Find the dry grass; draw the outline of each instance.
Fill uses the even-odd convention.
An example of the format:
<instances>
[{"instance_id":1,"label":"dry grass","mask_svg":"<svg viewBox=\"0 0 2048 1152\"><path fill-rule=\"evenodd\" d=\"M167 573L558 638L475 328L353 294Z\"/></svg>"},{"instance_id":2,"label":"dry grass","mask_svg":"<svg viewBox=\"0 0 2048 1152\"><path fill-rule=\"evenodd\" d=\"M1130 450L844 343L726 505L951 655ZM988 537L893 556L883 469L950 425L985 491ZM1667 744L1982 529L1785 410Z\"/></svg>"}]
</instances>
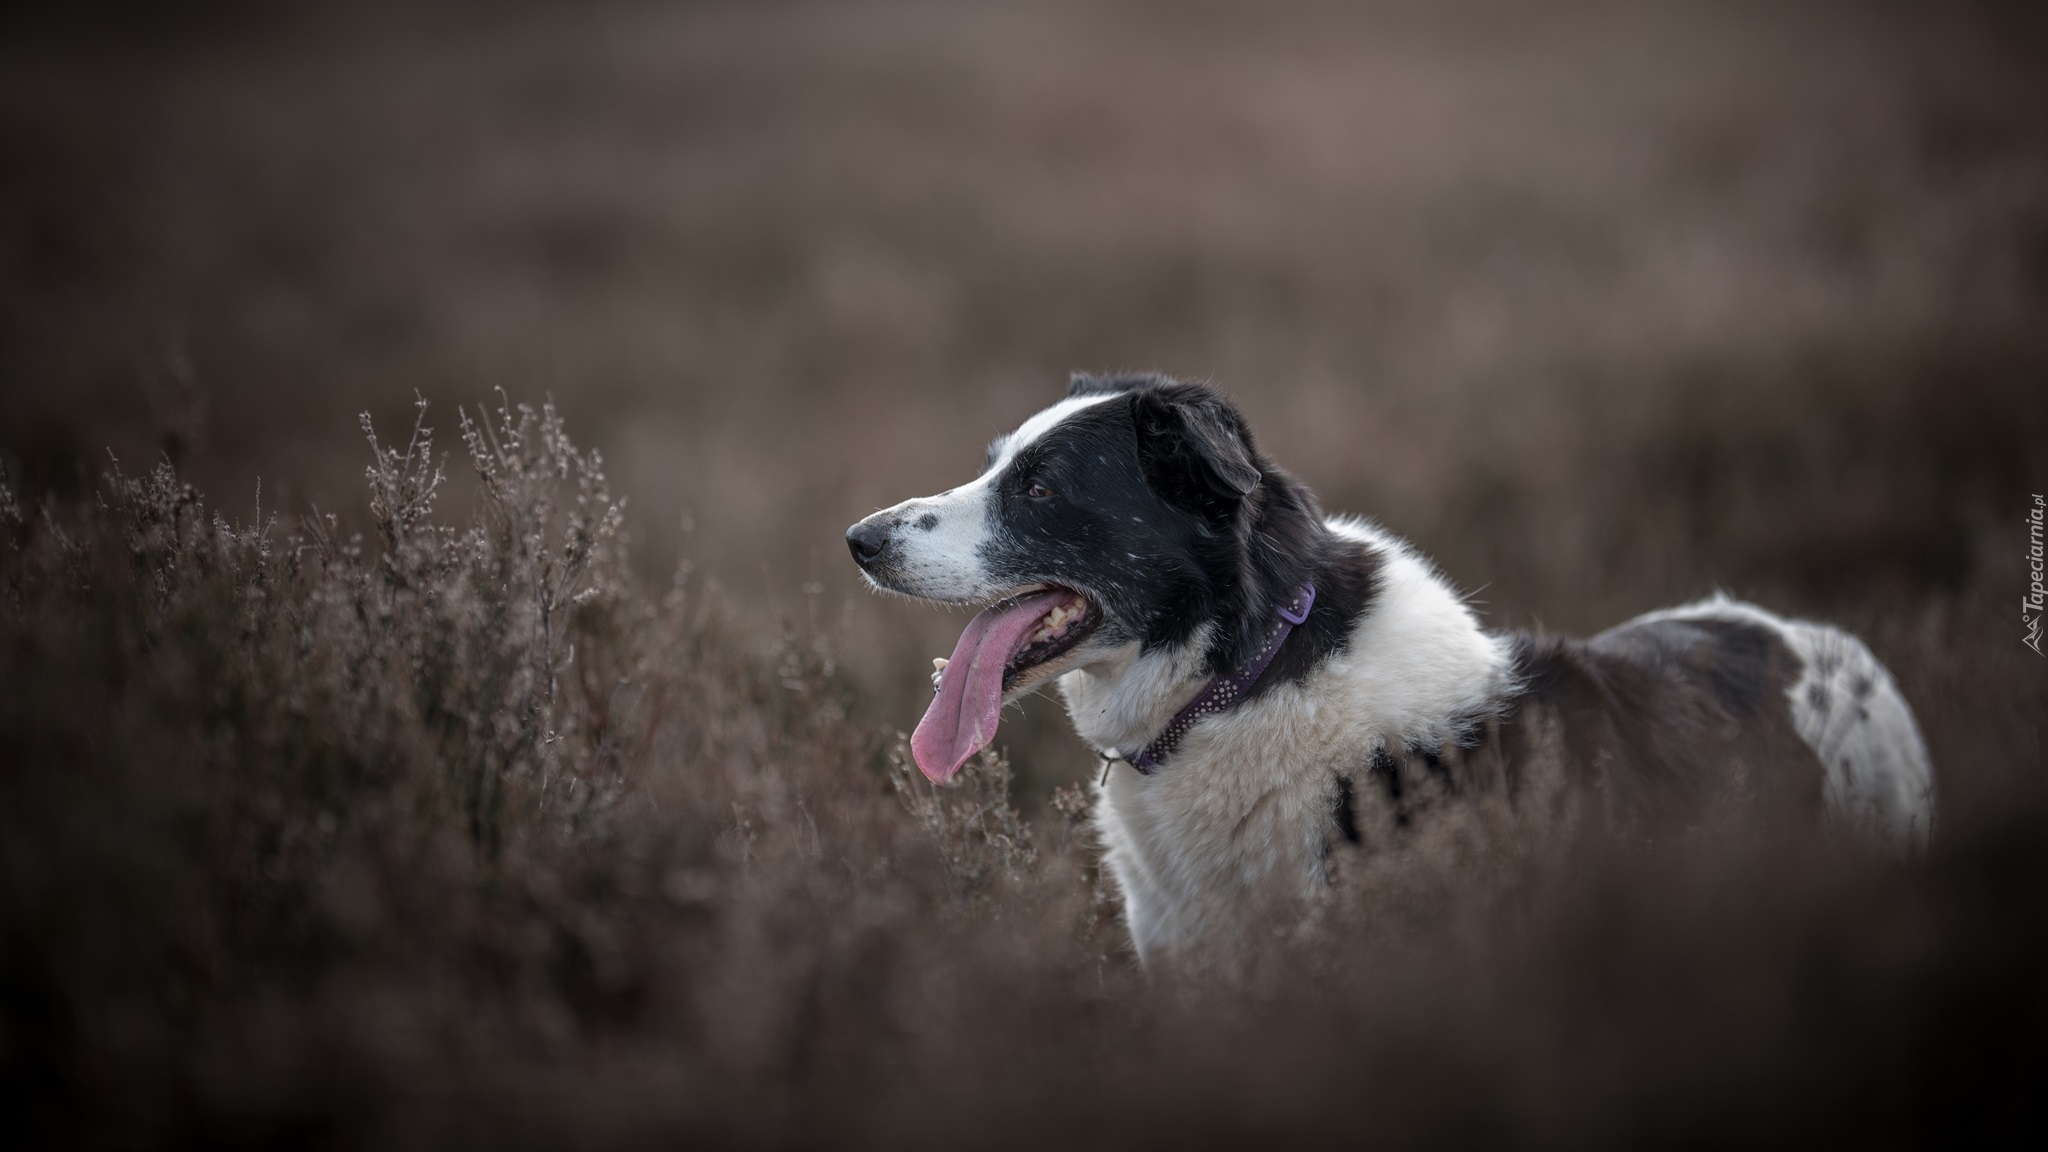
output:
<instances>
[{"instance_id":1,"label":"dry grass","mask_svg":"<svg viewBox=\"0 0 2048 1152\"><path fill-rule=\"evenodd\" d=\"M2017 643L2022 509L2048 482L2048 138L2039 17L2021 6L1292 5L1284 21L1223 6L888 4L783 7L611 5L598 12L313 9L303 15L54 13L0 37L0 641L0 1111L41 1143L565 1144L1215 1141L1260 1133L1392 1143L1972 1142L2021 1133L2045 1067L2043 664ZM1341 509L1378 514L1482 595L1493 624L1584 630L1717 585L1865 633L1919 710L1941 775L1942 836L1924 861L1721 835L1651 847L1547 836L1506 811L1460 810L1347 861L1321 937L1253 939L1237 986L1148 984L1134 972L1082 831L1089 761L1044 700L1005 721L1007 751L942 791L905 772L897 744L958 621L857 593L837 535L869 508L956 483L987 438L1055 396L1067 369L1119 365L1208 376L1242 398L1266 446ZM422 433L374 447L366 500L356 413L408 428L418 394L470 464L448 468ZM262 506L228 512L197 495L253 491ZM107 474L103 449L165 466Z\"/></svg>"}]
</instances>

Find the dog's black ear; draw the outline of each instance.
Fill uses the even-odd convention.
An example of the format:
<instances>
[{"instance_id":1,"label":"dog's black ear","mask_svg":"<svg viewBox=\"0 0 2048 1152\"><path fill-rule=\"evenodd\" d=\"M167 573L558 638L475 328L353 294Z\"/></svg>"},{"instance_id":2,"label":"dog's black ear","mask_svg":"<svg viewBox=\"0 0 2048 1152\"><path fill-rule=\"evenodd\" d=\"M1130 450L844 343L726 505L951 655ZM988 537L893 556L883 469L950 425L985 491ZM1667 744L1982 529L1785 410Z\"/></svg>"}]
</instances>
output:
<instances>
[{"instance_id":1,"label":"dog's black ear","mask_svg":"<svg viewBox=\"0 0 2048 1152\"><path fill-rule=\"evenodd\" d=\"M1249 433L1240 415L1223 399L1205 390L1186 386L1134 390L1130 398L1141 466L1148 485L1169 503L1219 519L1228 516L1261 482L1261 473L1254 459Z\"/></svg>"}]
</instances>

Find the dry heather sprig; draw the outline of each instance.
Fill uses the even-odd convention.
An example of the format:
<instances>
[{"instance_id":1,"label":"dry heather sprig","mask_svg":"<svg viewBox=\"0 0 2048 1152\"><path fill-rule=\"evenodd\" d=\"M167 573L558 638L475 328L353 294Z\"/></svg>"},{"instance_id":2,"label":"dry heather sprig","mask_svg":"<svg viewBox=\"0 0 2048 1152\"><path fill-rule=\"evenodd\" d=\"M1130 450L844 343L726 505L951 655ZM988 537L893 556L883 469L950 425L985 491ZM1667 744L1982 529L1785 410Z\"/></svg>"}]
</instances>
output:
<instances>
[{"instance_id":1,"label":"dry heather sprig","mask_svg":"<svg viewBox=\"0 0 2048 1152\"><path fill-rule=\"evenodd\" d=\"M437 491L444 478L444 469L432 459L432 430L424 424L427 402L423 397L415 397L416 418L411 434L403 452L380 444L368 412L360 414L360 423L371 450L374 462L364 471L371 490L371 514L387 546L387 562L408 558L414 531L430 520Z\"/></svg>"},{"instance_id":2,"label":"dry heather sprig","mask_svg":"<svg viewBox=\"0 0 2048 1152\"><path fill-rule=\"evenodd\" d=\"M991 896L1000 884L1021 881L1038 862L1031 827L1011 804L1014 776L1007 756L992 748L982 751L944 786L928 781L913 763L906 736L900 732L889 756L890 781L906 810L918 820L938 846L953 884L961 895L978 902Z\"/></svg>"},{"instance_id":3,"label":"dry heather sprig","mask_svg":"<svg viewBox=\"0 0 2048 1152\"><path fill-rule=\"evenodd\" d=\"M434 501L444 478L422 400L403 449L380 443L367 414L361 423L373 457L365 475L379 545L374 557L331 516L312 515L281 540L274 514L244 525L213 514L166 460L137 478L112 461L97 502L67 531L50 514L32 531L3 483L0 522L14 544L8 574L19 622L78 614L58 603L134 595L111 607L141 659L167 662L163 683L221 709L247 759L251 742L272 742L265 759L319 775L401 788L416 805L459 813L473 841L493 852L501 845L515 791L521 826L545 812L575 828L599 819L621 795L625 756L609 711L622 683L652 665L635 647L635 626L662 611L631 592L621 540L622 502L612 499L599 458L572 445L554 408L509 407L463 422L465 442L485 484L485 504L465 527L437 521ZM337 801L331 782L287 790L316 807ZM587 664L580 694L560 691L580 653Z\"/></svg>"}]
</instances>

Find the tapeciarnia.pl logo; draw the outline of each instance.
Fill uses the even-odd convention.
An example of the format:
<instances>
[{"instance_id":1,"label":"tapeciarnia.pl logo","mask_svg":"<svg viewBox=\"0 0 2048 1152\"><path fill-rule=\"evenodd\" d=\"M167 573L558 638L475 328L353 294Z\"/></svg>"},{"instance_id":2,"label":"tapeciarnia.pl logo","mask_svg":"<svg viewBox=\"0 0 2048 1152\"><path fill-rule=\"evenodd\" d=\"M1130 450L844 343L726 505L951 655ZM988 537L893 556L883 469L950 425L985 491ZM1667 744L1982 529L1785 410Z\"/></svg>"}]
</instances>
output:
<instances>
[{"instance_id":1,"label":"tapeciarnia.pl logo","mask_svg":"<svg viewBox=\"0 0 2048 1152\"><path fill-rule=\"evenodd\" d=\"M2023 599L2022 621L2027 631L2022 641L2039 655L2043 655L2042 636L2044 601L2048 601L2048 591L2044 591L2044 496L2036 493L2028 517L2030 547L2028 552L2031 580L2028 594Z\"/></svg>"}]
</instances>

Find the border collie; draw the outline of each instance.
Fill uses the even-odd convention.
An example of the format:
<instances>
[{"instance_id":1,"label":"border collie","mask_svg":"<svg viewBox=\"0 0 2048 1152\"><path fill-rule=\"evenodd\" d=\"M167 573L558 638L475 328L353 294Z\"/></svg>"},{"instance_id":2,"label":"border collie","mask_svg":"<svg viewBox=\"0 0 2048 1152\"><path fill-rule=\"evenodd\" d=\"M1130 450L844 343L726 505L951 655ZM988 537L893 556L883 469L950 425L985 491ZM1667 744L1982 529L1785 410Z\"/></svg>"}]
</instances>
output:
<instances>
[{"instance_id":1,"label":"border collie","mask_svg":"<svg viewBox=\"0 0 2048 1152\"><path fill-rule=\"evenodd\" d=\"M1428 560L1370 521L1325 517L1309 490L1258 452L1242 415L1216 390L1162 376L1074 376L1068 397L991 443L981 475L963 486L874 513L846 533L853 557L875 588L938 603L982 606L934 677L936 695L912 739L913 757L931 780L945 782L994 737L1002 705L1056 681L1080 737L1114 763L1099 786L1098 827L1140 959L1148 963L1245 926L1273 883L1314 898L1334 842L1359 838L1350 805L1369 780L1398 802L1404 763L1454 782L1484 756L1511 798L1541 749L1559 760L1565 787L1623 835L1648 836L1697 826L1717 805L1738 804L1745 820L1776 812L1855 829L1903 850L1925 843L1933 817L1931 766L1909 707L1884 668L1853 635L1720 597L1639 617L1588 640L1489 632Z\"/></svg>"}]
</instances>

